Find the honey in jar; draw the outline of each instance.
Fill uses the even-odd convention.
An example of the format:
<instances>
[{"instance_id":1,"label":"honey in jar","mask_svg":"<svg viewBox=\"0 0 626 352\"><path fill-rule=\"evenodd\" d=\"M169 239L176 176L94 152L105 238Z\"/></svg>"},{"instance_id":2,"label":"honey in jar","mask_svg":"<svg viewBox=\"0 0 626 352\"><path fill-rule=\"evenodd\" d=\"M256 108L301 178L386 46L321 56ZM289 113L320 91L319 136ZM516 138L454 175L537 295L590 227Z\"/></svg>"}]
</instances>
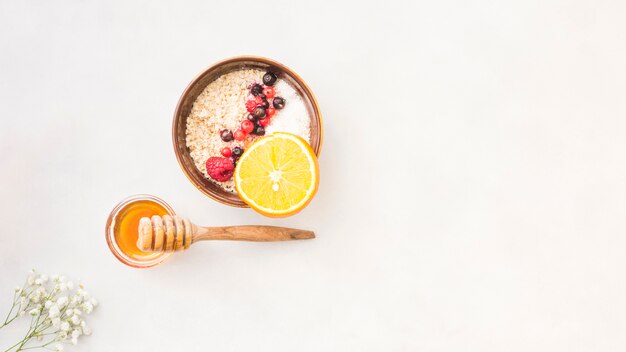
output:
<instances>
[{"instance_id":1,"label":"honey in jar","mask_svg":"<svg viewBox=\"0 0 626 352\"><path fill-rule=\"evenodd\" d=\"M141 251L137 246L139 222L141 218L146 217L169 215L174 215L172 209L164 202L158 198L147 195L137 195L129 198L123 201L112 211L107 224L107 241L111 250L116 257L125 264L135 267L149 267L157 264L167 256L163 253L153 253Z\"/></svg>"}]
</instances>

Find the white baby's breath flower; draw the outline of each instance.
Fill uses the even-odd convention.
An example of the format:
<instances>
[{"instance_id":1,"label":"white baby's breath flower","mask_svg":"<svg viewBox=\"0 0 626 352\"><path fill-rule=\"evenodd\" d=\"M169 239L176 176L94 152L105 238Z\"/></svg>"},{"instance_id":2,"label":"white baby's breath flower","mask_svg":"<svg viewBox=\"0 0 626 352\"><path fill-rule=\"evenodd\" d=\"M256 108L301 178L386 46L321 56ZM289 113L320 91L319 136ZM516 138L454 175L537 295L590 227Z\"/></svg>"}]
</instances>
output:
<instances>
[{"instance_id":1,"label":"white baby's breath flower","mask_svg":"<svg viewBox=\"0 0 626 352\"><path fill-rule=\"evenodd\" d=\"M36 274L34 270L32 268L28 273L27 281L28 285L33 285L36 278Z\"/></svg>"},{"instance_id":2,"label":"white baby's breath flower","mask_svg":"<svg viewBox=\"0 0 626 352\"><path fill-rule=\"evenodd\" d=\"M15 298L12 309L13 317L29 315L36 318L31 321L33 332L27 339L40 340L39 344L55 351L63 351L63 346L59 344L51 346L53 342L70 342L76 345L81 335L90 335L92 331L83 318L92 312L98 304L97 300L91 297L82 285L78 285L62 276L54 275L49 277L31 270L27 278L27 286L14 288Z\"/></svg>"},{"instance_id":3,"label":"white baby's breath flower","mask_svg":"<svg viewBox=\"0 0 626 352\"><path fill-rule=\"evenodd\" d=\"M82 330L79 326L79 328L74 329L71 334L72 338L77 338L82 335Z\"/></svg>"},{"instance_id":4,"label":"white baby's breath flower","mask_svg":"<svg viewBox=\"0 0 626 352\"><path fill-rule=\"evenodd\" d=\"M94 307L91 302L84 302L81 306L81 307L85 312L86 314L90 314L93 310Z\"/></svg>"},{"instance_id":5,"label":"white baby's breath flower","mask_svg":"<svg viewBox=\"0 0 626 352\"><path fill-rule=\"evenodd\" d=\"M60 330L65 331L65 332L69 331L70 327L69 323L65 321L61 322L60 326Z\"/></svg>"},{"instance_id":6,"label":"white baby's breath flower","mask_svg":"<svg viewBox=\"0 0 626 352\"><path fill-rule=\"evenodd\" d=\"M70 320L73 325L79 325L81 320L78 315L73 315Z\"/></svg>"},{"instance_id":7,"label":"white baby's breath flower","mask_svg":"<svg viewBox=\"0 0 626 352\"><path fill-rule=\"evenodd\" d=\"M54 349L53 347L53 351L58 352L63 352L64 350L64 349L63 345L59 344L55 344Z\"/></svg>"},{"instance_id":8,"label":"white baby's breath flower","mask_svg":"<svg viewBox=\"0 0 626 352\"><path fill-rule=\"evenodd\" d=\"M59 316L60 314L60 310L58 305L56 303L49 308L48 313L49 317L54 318Z\"/></svg>"},{"instance_id":9,"label":"white baby's breath flower","mask_svg":"<svg viewBox=\"0 0 626 352\"><path fill-rule=\"evenodd\" d=\"M78 305L84 301L89 301L90 297L86 290L81 289L78 289L76 292L76 301Z\"/></svg>"},{"instance_id":10,"label":"white baby's breath flower","mask_svg":"<svg viewBox=\"0 0 626 352\"><path fill-rule=\"evenodd\" d=\"M84 320L83 320L80 325L82 329L84 335L91 335L92 332L90 328L86 323Z\"/></svg>"},{"instance_id":11,"label":"white baby's breath flower","mask_svg":"<svg viewBox=\"0 0 626 352\"><path fill-rule=\"evenodd\" d=\"M53 327L59 327L61 323L61 322L60 318L56 317L51 319L51 323Z\"/></svg>"},{"instance_id":12,"label":"white baby's breath flower","mask_svg":"<svg viewBox=\"0 0 626 352\"><path fill-rule=\"evenodd\" d=\"M68 302L68 297L66 296L62 296L58 298L57 298L56 302L58 306L62 308L66 306Z\"/></svg>"},{"instance_id":13,"label":"white baby's breath flower","mask_svg":"<svg viewBox=\"0 0 626 352\"><path fill-rule=\"evenodd\" d=\"M31 302L36 303L40 301L40 295L39 293L35 293L31 295L30 300Z\"/></svg>"}]
</instances>

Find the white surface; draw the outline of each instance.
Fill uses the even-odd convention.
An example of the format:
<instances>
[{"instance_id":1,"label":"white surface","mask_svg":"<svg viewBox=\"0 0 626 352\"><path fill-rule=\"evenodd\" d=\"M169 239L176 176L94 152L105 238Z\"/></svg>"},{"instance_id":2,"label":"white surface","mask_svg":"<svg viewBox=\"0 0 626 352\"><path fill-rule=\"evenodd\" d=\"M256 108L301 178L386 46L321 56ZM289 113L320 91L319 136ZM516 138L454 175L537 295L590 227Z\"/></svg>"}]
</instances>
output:
<instances>
[{"instance_id":1,"label":"white surface","mask_svg":"<svg viewBox=\"0 0 626 352\"><path fill-rule=\"evenodd\" d=\"M626 162L626 45L623 1L443 1L397 1L345 2L199 1L192 2L66 1L3 1L0 6L0 207L0 311L8 307L11 289L31 267L80 279L102 304L91 320L95 335L81 341L78 351L619 351L626 349ZM177 166L170 140L170 120L180 92L197 72L218 59L245 53L269 56L287 64L304 77L317 95L325 117L325 142L321 159L322 180L318 196L302 214L283 220L270 220L247 210L229 208L211 201L192 187ZM133 270L118 263L105 246L103 230L109 210L125 196L145 192L164 197L180 213L206 225L262 223L315 229L317 240L278 244L205 243L153 270ZM16 337L0 333L0 348Z\"/></svg>"}]
</instances>

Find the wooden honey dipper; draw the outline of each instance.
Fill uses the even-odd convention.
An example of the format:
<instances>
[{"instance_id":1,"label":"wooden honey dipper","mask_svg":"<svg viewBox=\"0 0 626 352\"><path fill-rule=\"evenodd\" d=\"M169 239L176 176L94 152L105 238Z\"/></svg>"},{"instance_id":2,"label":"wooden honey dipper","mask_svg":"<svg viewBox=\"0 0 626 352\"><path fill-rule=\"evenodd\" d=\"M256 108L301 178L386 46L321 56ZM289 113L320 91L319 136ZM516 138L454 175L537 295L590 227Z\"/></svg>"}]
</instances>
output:
<instances>
[{"instance_id":1,"label":"wooden honey dipper","mask_svg":"<svg viewBox=\"0 0 626 352\"><path fill-rule=\"evenodd\" d=\"M239 226L217 227L204 227L193 224L188 219L177 216L155 216L151 218L144 217L139 221L137 247L144 252L163 252L178 251L186 249L195 242L206 240L226 240L262 242L310 239L315 238L315 232L282 227L266 226Z\"/></svg>"}]
</instances>

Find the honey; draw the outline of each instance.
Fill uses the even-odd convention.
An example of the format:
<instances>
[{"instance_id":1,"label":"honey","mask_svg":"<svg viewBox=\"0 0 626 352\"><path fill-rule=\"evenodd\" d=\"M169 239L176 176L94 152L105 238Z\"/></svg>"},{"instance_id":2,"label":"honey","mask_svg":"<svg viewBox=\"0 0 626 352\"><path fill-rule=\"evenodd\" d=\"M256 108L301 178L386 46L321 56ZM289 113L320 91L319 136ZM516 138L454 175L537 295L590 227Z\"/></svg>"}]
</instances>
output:
<instances>
[{"instance_id":1,"label":"honey","mask_svg":"<svg viewBox=\"0 0 626 352\"><path fill-rule=\"evenodd\" d=\"M114 239L116 244L120 251L128 257L132 259L141 261L148 260L160 255L157 253L150 253L141 251L137 246L139 221L143 217L151 217L155 215L161 216L170 214L167 209L160 204L148 199L139 199L124 206L117 215L114 227Z\"/></svg>"}]
</instances>

